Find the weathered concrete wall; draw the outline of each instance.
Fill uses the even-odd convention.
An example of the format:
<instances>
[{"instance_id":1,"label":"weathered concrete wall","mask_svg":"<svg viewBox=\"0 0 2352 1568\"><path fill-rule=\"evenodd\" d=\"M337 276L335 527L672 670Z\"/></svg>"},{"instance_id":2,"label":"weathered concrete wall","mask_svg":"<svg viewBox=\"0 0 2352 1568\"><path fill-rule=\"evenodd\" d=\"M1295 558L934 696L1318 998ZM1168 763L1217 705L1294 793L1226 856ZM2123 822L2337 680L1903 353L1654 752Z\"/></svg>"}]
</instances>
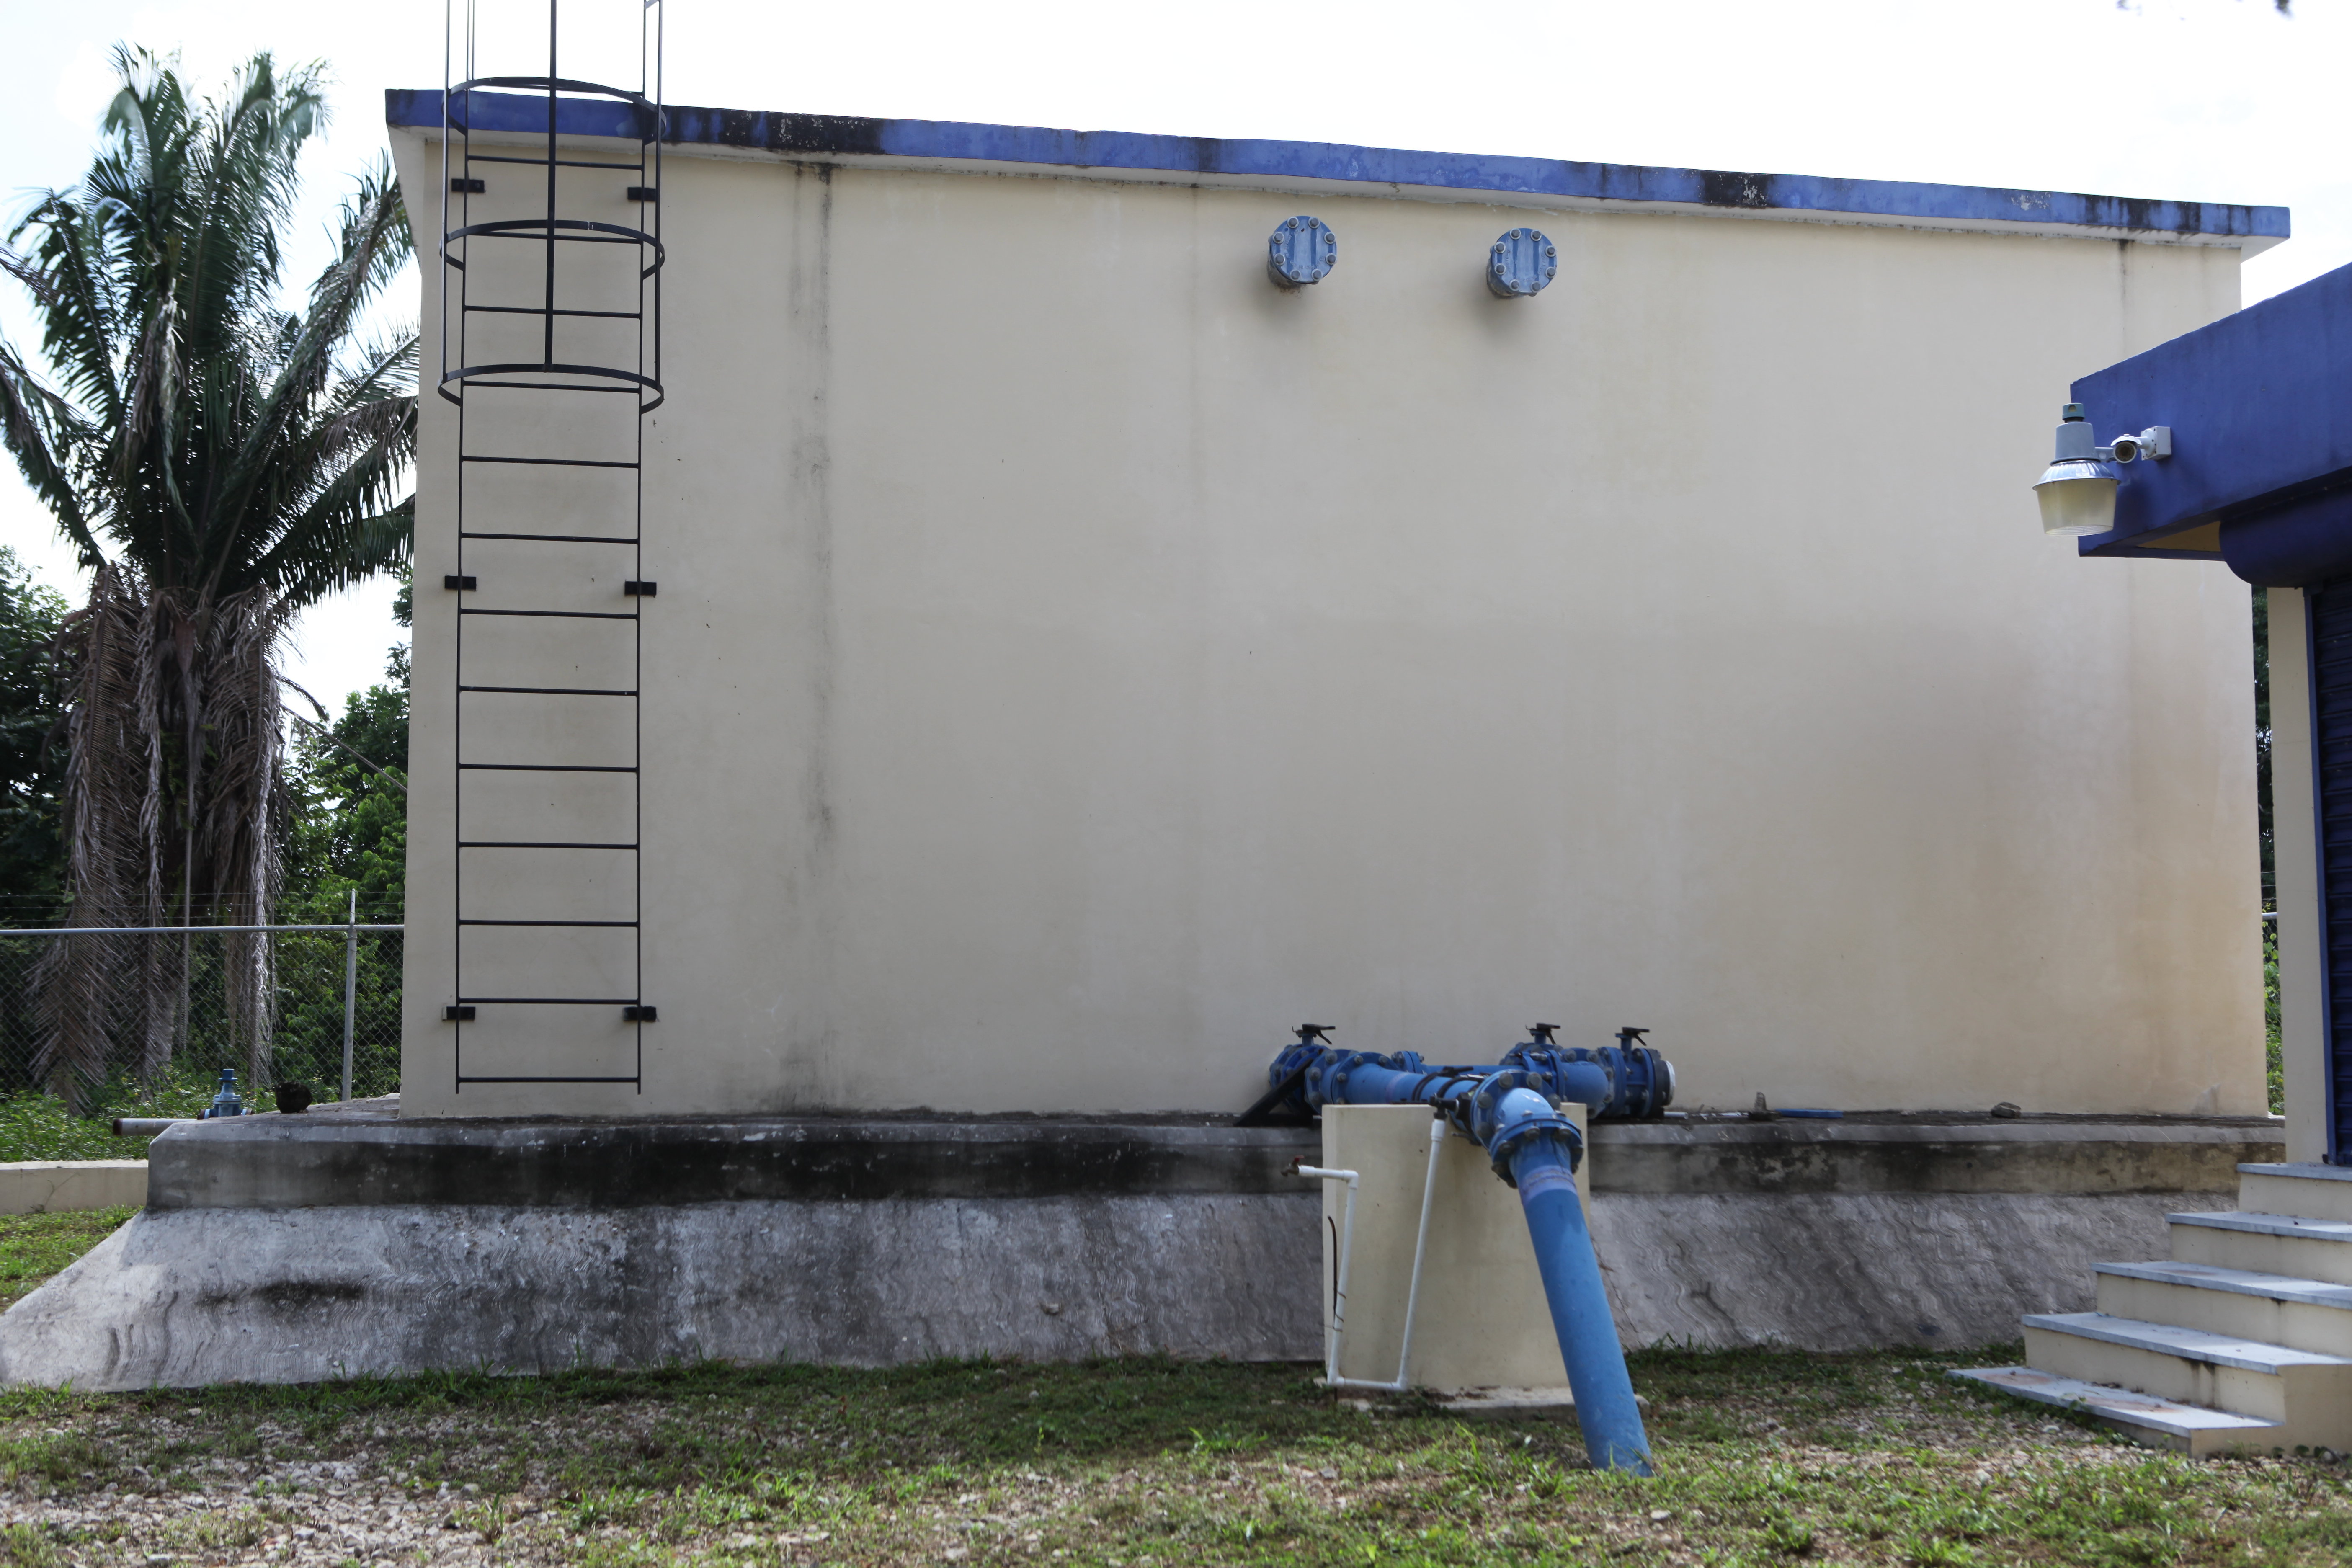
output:
<instances>
[{"instance_id":1,"label":"weathered concrete wall","mask_svg":"<svg viewBox=\"0 0 2352 1568\"><path fill-rule=\"evenodd\" d=\"M1261 1359L1318 1360L1328 1291L1321 1196L1286 1167L1320 1148L1315 1131L1083 1123L803 1121L717 1127L697 1154L682 1127L262 1117L173 1129L152 1145L157 1204L0 1319L0 1381L94 1388L312 1379L445 1368L525 1371L701 1356L878 1364L950 1354L1060 1358L1148 1351ZM1787 1144L1712 1143L1709 1163L1686 1168L1664 1191L1612 1191L1612 1147L1595 1140L1592 1229L1626 1343L1964 1346L2014 1339L2021 1313L2088 1308L2093 1261L2162 1256L2166 1212L2231 1207L2229 1192L2133 1190L2113 1160L2129 1128L2089 1126L2074 1159L2011 1125L1970 1149L1949 1138L1901 1170L1902 1190L1873 1190L1869 1164L1852 1166L1848 1192L1774 1190L1792 1159ZM2048 1194L1987 1189L1982 1145L2008 1131L2074 1189ZM2197 1140L2258 1159L2278 1147L2209 1125L2144 1129L2143 1145ZM670 1170L652 1202L598 1203L613 1170ZM1453 1280L1432 1300L1474 1321L1483 1299L1475 1280ZM416 1172L446 1167L470 1173L452 1192L419 1185ZM1385 1313L1359 1300L1373 1337Z\"/></svg>"},{"instance_id":2,"label":"weathered concrete wall","mask_svg":"<svg viewBox=\"0 0 2352 1568\"><path fill-rule=\"evenodd\" d=\"M872 1364L987 1354L1053 1360L1147 1352L1276 1360L1313 1357L1318 1342L1312 1260L1315 1195L741 1202L612 1209L391 1205L281 1210L200 1208L146 1212L0 1319L0 1381L108 1389L237 1381L293 1382L440 1368L541 1372L578 1365L647 1365L696 1357Z\"/></svg>"},{"instance_id":3,"label":"weathered concrete wall","mask_svg":"<svg viewBox=\"0 0 2352 1568\"><path fill-rule=\"evenodd\" d=\"M2235 1194L2223 1193L2074 1195L1939 1193L1756 1194L1595 1195L1594 1230L1621 1333L1631 1343L1675 1342L1713 1348L1780 1343L1806 1349L1843 1350L1915 1343L1947 1348L2014 1342L2022 1312L2089 1310L2094 1303L2093 1262L2141 1260L2168 1256L2167 1213L2231 1209Z\"/></svg>"},{"instance_id":4,"label":"weathered concrete wall","mask_svg":"<svg viewBox=\"0 0 2352 1568\"><path fill-rule=\"evenodd\" d=\"M145 1160L0 1162L0 1215L94 1210L120 1206L136 1206L146 1202L148 1166Z\"/></svg>"},{"instance_id":5,"label":"weathered concrete wall","mask_svg":"<svg viewBox=\"0 0 2352 1568\"><path fill-rule=\"evenodd\" d=\"M873 1364L978 1354L1053 1360L1141 1352L1314 1362L1322 1354L1319 1199L1300 1194L741 1202L604 1210L433 1205L149 1210L0 1318L0 1381L104 1389L236 1382L297 1382L433 1369L548 1371L578 1364L646 1365L694 1356ZM1627 1344L1961 1347L2014 1340L2021 1313L2088 1310L2092 1262L2164 1256L2166 1212L2231 1207L2227 1194L2081 1196L1947 1194L1595 1195L1593 1226L1621 1335Z\"/></svg>"},{"instance_id":6,"label":"weathered concrete wall","mask_svg":"<svg viewBox=\"0 0 2352 1568\"><path fill-rule=\"evenodd\" d=\"M2254 1112L2263 1100L2246 591L2219 565L2080 562L2040 534L2029 494L2069 378L2234 309L2237 251L2204 244L1969 232L1616 204L1545 212L1502 193L1423 201L1384 186L1232 189L1068 168L968 172L671 150L663 174L665 405L646 433L644 745L645 1086L453 1085L455 599L454 413L427 398L420 430L404 1084L409 1109L441 1114L743 1112L824 1107L1081 1110L1244 1105L1287 1027L1312 1016L1352 1047L1477 1059L1541 1016L1584 1042L1634 1020L1678 1063L1685 1101ZM635 1062L618 1008L576 1009L541 1028L487 1007L467 1034L475 1071L599 1072ZM621 602L615 564L482 545L466 555L485 603ZM623 868L561 882L508 849L468 851L487 915L604 910L627 893ZM580 484L536 469L469 479L472 517L542 529L580 514ZM1532 300L1492 298L1481 272L1495 235L1533 222L1559 241L1560 279ZM1266 233L1305 210L1339 232L1339 269L1309 290L1268 284ZM587 821L602 808L527 774L467 830ZM421 236L439 208L435 146L407 130L392 140ZM547 984L595 984L611 932L548 938ZM592 724L477 728L520 757L582 753ZM523 212L530 179L492 168L474 220ZM627 219L620 176L586 171L587 216ZM539 252L520 243L479 278L527 289ZM424 321L439 321L440 266L425 265Z\"/></svg>"},{"instance_id":7,"label":"weathered concrete wall","mask_svg":"<svg viewBox=\"0 0 2352 1568\"><path fill-rule=\"evenodd\" d=\"M604 1209L753 1200L923 1198L1035 1198L1080 1195L1295 1194L1304 1189L1290 1167L1319 1148L1313 1129L1238 1128L1193 1121L1138 1123L1083 1120L813 1118L729 1121L508 1122L464 1119L370 1121L341 1116L264 1116L175 1126L151 1145L150 1205L157 1209L363 1207L392 1205L524 1206Z\"/></svg>"},{"instance_id":8,"label":"weathered concrete wall","mask_svg":"<svg viewBox=\"0 0 2352 1568\"><path fill-rule=\"evenodd\" d=\"M1597 1124L1591 1131L1591 1163L1597 1193L1614 1194L1973 1193L2058 1195L2233 1192L2240 1163L2282 1158L2284 1124L2268 1118L2168 1120L2162 1121L2051 1117L2011 1120L1977 1116L1854 1116L1841 1121L1715 1121Z\"/></svg>"}]
</instances>

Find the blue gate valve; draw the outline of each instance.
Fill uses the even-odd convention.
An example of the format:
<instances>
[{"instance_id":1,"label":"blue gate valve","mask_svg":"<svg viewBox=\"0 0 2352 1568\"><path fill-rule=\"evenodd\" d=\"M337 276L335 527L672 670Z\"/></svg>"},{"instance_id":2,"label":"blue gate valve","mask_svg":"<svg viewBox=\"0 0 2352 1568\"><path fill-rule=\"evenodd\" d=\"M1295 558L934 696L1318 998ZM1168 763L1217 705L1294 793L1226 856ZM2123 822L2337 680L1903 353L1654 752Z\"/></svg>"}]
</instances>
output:
<instances>
[{"instance_id":1,"label":"blue gate valve","mask_svg":"<svg viewBox=\"0 0 2352 1568\"><path fill-rule=\"evenodd\" d=\"M236 1069L223 1068L220 1071L218 1091L207 1109L199 1113L199 1120L245 1115L245 1106L236 1091Z\"/></svg>"}]
</instances>

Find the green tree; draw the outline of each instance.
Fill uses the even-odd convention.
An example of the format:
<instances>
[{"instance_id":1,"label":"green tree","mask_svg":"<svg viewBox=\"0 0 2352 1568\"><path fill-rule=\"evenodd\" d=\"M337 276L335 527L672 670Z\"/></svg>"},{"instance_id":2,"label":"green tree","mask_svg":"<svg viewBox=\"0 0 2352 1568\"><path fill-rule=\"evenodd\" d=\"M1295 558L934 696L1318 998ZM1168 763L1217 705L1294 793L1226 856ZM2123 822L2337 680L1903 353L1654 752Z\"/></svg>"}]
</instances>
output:
<instances>
[{"instance_id":1,"label":"green tree","mask_svg":"<svg viewBox=\"0 0 2352 1568\"><path fill-rule=\"evenodd\" d=\"M293 922L337 922L354 910L362 923L396 923L404 903L409 690L408 648L404 643L390 649L384 682L349 696L340 717L299 720L290 774L299 810L289 852L283 912ZM280 1078L306 1078L322 1097L331 1097L341 1070L345 963L352 962L354 1089L363 1096L397 1089L404 944L398 932L362 932L348 953L341 939L287 938L279 952L280 1005L274 1062ZM404 569L394 619L409 625L411 599Z\"/></svg>"},{"instance_id":2,"label":"green tree","mask_svg":"<svg viewBox=\"0 0 2352 1568\"><path fill-rule=\"evenodd\" d=\"M0 342L0 437L94 571L89 603L69 616L60 644L68 726L63 816L73 921L93 925L268 921L281 885L289 814L276 659L289 619L308 604L406 559L414 501L400 495L415 444L415 331L362 342L360 320L410 254L408 225L388 165L362 176L341 214L336 255L296 310L280 305L282 237L296 209L298 154L324 121L315 67L278 74L268 54L256 55L217 100L192 100L170 61L124 47L114 58L123 85L105 117L105 142L78 186L40 195L0 260L30 294L52 380L37 375L16 347ZM81 938L61 943L45 993L53 1021L41 1070L77 1095L104 1077L115 1034L129 1037L137 1070L151 1074L168 1058L184 975L179 944ZM264 943L228 937L224 981L231 1014L258 1078L274 990ZM137 1004L117 1007L115 974L138 970Z\"/></svg>"},{"instance_id":3,"label":"green tree","mask_svg":"<svg viewBox=\"0 0 2352 1568\"><path fill-rule=\"evenodd\" d=\"M0 923L38 926L61 919L64 902L63 850L59 829L60 773L53 744L61 714L51 651L68 605L58 594L35 582L13 552L0 546Z\"/></svg>"},{"instance_id":4,"label":"green tree","mask_svg":"<svg viewBox=\"0 0 2352 1568\"><path fill-rule=\"evenodd\" d=\"M330 723L302 721L294 747L296 794L301 805L289 859L285 910L294 921L331 921L344 918L350 893L357 891L362 918L396 919L404 889L406 786L409 710L408 647L403 643L389 650L385 682L348 697L342 715ZM399 624L409 625L410 595L405 582L394 608Z\"/></svg>"}]
</instances>

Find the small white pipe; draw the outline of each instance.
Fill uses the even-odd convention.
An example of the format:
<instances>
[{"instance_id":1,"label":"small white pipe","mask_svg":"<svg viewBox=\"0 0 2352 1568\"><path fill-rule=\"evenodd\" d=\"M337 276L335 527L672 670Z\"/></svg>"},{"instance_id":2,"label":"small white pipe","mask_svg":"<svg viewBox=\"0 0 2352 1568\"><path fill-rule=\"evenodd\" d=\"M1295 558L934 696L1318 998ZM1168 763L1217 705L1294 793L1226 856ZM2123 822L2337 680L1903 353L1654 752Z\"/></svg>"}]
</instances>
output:
<instances>
[{"instance_id":1,"label":"small white pipe","mask_svg":"<svg viewBox=\"0 0 2352 1568\"><path fill-rule=\"evenodd\" d=\"M1430 1150L1413 1261L1401 1345L1399 1373L1395 1386L1401 1392L1404 1389L1416 1309L1419 1281L1421 1278L1440 1153L1447 1126L1442 1118L1433 1118L1430 1127Z\"/></svg>"},{"instance_id":2,"label":"small white pipe","mask_svg":"<svg viewBox=\"0 0 2352 1568\"><path fill-rule=\"evenodd\" d=\"M1409 1386L1410 1350L1435 1180L1445 1128L1441 1117L1431 1123L1430 1150L1401 1343L1399 1371L1393 1381L1345 1378L1339 1373L1344 1333L1344 1311L1352 1247L1352 1228L1360 1173L1355 1171L1299 1165L1297 1173L1309 1179L1346 1181L1347 1185L1327 1358L1326 1386L1357 1388L1391 1393L1403 1393Z\"/></svg>"},{"instance_id":3,"label":"small white pipe","mask_svg":"<svg viewBox=\"0 0 2352 1568\"><path fill-rule=\"evenodd\" d=\"M1357 1171L1300 1165L1296 1169L1302 1177L1319 1180L1344 1180L1347 1184L1329 1331L1327 1341L1327 1384L1336 1384L1340 1382L1339 1371L1341 1342L1344 1332L1344 1311L1352 1244L1352 1229L1359 1179Z\"/></svg>"}]
</instances>

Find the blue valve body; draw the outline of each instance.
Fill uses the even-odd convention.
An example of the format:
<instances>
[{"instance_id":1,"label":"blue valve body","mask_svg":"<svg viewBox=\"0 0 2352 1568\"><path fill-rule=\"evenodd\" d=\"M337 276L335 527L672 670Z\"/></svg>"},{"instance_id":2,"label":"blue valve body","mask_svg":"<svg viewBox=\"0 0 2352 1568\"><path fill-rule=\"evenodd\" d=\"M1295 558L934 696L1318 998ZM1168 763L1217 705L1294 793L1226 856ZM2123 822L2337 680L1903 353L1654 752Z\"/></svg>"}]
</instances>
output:
<instances>
[{"instance_id":1,"label":"blue valve body","mask_svg":"<svg viewBox=\"0 0 2352 1568\"><path fill-rule=\"evenodd\" d=\"M218 1091L207 1109L200 1113L199 1120L245 1115L245 1106L236 1092L235 1068L222 1068L219 1076Z\"/></svg>"}]
</instances>

